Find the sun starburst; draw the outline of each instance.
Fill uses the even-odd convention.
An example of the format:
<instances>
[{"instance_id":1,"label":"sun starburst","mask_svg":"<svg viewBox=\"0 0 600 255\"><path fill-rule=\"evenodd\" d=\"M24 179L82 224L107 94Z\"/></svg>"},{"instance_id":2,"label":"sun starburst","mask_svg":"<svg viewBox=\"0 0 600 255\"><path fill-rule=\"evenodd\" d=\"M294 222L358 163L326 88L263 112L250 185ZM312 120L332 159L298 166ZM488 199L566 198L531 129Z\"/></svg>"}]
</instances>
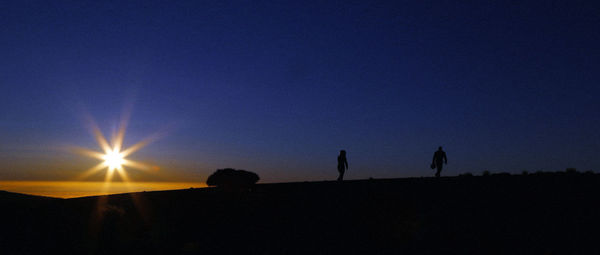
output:
<instances>
[{"instance_id":1,"label":"sun starburst","mask_svg":"<svg viewBox=\"0 0 600 255\"><path fill-rule=\"evenodd\" d=\"M119 175L122 181L129 182L129 178L125 169L125 167L146 171L151 168L145 164L126 158L128 156L141 149L156 139L156 135L147 138L127 148L122 148L127 124L127 118L122 118L118 131L113 137L110 144L92 119L88 118L93 134L98 144L102 150L102 152L92 150L85 148L76 148L75 150L77 153L101 160L101 162L89 169L79 176L79 179L85 179L103 170L106 170L105 182L110 182L112 179L115 172Z\"/></svg>"}]
</instances>

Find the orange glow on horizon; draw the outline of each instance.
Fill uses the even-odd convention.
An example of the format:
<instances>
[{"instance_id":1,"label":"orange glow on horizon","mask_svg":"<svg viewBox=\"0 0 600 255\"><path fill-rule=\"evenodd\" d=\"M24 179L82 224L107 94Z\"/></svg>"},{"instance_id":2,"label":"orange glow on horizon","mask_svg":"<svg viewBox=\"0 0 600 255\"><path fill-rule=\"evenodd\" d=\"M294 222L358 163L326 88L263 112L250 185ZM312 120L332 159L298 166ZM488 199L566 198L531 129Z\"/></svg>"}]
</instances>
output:
<instances>
[{"instance_id":1,"label":"orange glow on horizon","mask_svg":"<svg viewBox=\"0 0 600 255\"><path fill-rule=\"evenodd\" d=\"M148 191L170 190L207 187L206 183L202 182L112 182L108 183L104 182L63 181L0 181L0 190L19 193L60 198L69 198L100 195L124 193Z\"/></svg>"}]
</instances>

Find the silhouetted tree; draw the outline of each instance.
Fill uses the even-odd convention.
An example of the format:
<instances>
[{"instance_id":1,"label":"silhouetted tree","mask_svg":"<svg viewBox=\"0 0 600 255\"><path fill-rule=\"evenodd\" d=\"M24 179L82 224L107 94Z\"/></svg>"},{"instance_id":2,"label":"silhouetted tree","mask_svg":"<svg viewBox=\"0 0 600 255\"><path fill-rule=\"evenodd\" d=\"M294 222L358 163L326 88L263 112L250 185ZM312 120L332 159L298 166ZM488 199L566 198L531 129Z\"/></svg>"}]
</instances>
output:
<instances>
[{"instance_id":1,"label":"silhouetted tree","mask_svg":"<svg viewBox=\"0 0 600 255\"><path fill-rule=\"evenodd\" d=\"M206 182L208 186L216 186L225 190L230 191L246 191L250 189L260 178L257 174L249 171L243 170L238 170L230 168L216 170L213 174L209 176Z\"/></svg>"}]
</instances>

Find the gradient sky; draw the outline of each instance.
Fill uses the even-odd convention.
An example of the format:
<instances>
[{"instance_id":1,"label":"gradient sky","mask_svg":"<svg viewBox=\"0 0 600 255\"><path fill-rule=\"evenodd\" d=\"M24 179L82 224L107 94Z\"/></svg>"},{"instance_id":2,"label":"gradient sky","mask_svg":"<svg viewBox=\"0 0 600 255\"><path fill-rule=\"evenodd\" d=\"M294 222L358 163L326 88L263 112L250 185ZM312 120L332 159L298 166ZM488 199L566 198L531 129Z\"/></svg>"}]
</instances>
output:
<instances>
[{"instance_id":1,"label":"gradient sky","mask_svg":"<svg viewBox=\"0 0 600 255\"><path fill-rule=\"evenodd\" d=\"M598 1L476 1L468 4L452 1L93 1L3 1L0 10L0 180L69 180L99 162L64 150L70 145L100 150L88 128L85 115L92 116L106 135L116 130L122 114L131 105L132 112L124 143L129 146L158 131L163 137L130 157L160 167L156 174L130 170L133 181L202 181L217 168L233 167L258 172L263 182L275 182L335 179L338 150L348 150L348 179L431 176L430 160L437 147L443 145L450 161L443 174L492 172L551 171L574 167L580 170L600 169L600 5ZM90 179L102 180L102 174Z\"/></svg>"}]
</instances>

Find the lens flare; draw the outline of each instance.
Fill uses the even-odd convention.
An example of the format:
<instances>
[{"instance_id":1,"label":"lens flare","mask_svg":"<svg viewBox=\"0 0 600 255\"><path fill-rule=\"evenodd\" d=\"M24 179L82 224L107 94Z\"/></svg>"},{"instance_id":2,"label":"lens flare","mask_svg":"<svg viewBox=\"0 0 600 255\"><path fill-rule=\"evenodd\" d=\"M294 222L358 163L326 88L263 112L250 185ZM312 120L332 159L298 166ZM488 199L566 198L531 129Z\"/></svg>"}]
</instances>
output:
<instances>
[{"instance_id":1,"label":"lens flare","mask_svg":"<svg viewBox=\"0 0 600 255\"><path fill-rule=\"evenodd\" d=\"M92 129L92 132L99 146L103 152L100 152L84 148L75 148L74 151L82 155L98 159L103 161L87 170L79 176L79 180L87 178L101 171L106 169L105 182L109 183L112 179L115 172L120 176L123 181L129 182L129 178L125 170L126 167L145 171L151 169L151 167L143 163L128 159L126 157L141 149L150 143L158 139L158 135L151 136L127 148L122 148L127 122L128 114L126 118L122 118L118 131L110 143L107 140L91 117L87 117Z\"/></svg>"}]
</instances>

